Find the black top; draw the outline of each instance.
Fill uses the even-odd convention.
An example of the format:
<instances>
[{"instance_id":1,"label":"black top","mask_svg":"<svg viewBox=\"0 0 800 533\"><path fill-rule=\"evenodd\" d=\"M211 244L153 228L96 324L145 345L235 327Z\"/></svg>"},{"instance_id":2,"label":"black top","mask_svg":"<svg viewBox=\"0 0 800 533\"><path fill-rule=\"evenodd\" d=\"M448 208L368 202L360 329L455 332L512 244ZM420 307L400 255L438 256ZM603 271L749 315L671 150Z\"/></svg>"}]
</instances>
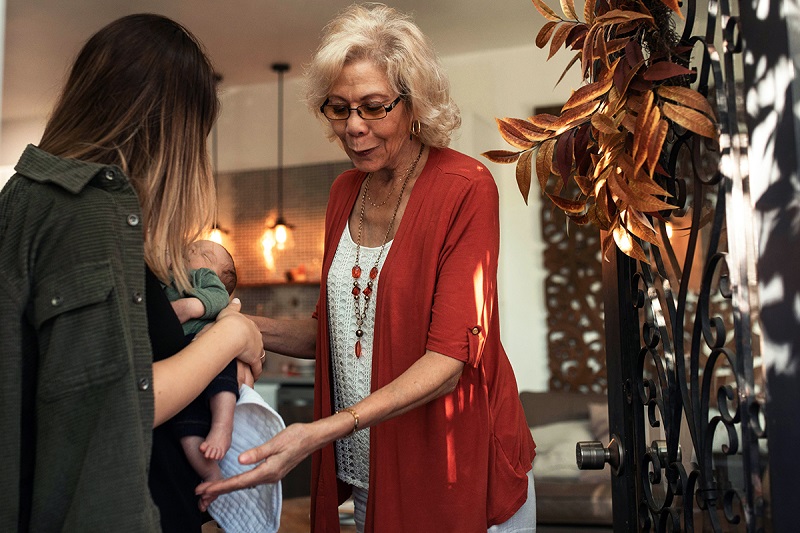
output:
<instances>
[{"instance_id":1,"label":"black top","mask_svg":"<svg viewBox=\"0 0 800 533\"><path fill-rule=\"evenodd\" d=\"M156 428L153 433L153 445L150 468L149 483L151 494L160 512L162 530L166 533L172 532L181 533L201 530L202 523L208 518L198 510L198 499L193 490L202 481L189 463L178 439L167 423ZM173 355L186 346L189 342L183 333L181 325L166 296L157 277L148 268L146 279L146 296L149 332L155 362Z\"/></svg>"}]
</instances>

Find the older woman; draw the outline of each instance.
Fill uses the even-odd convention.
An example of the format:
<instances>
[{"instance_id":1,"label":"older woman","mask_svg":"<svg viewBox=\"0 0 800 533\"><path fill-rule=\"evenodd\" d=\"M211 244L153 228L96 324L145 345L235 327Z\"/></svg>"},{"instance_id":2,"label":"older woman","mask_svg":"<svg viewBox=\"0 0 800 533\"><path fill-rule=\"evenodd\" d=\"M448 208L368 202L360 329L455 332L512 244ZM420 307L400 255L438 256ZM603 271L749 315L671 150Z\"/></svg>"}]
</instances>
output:
<instances>
[{"instance_id":1,"label":"older woman","mask_svg":"<svg viewBox=\"0 0 800 533\"><path fill-rule=\"evenodd\" d=\"M316 357L315 423L292 425L264 445L241 454L242 463L263 462L249 473L225 481L200 485L198 492L207 496L260 483L277 481L313 451L312 521L316 531L338 530L337 506L352 491L358 531L534 531L535 505L531 467L535 448L522 411L514 375L500 341L496 283L498 248L498 193L490 172L478 161L447 148L452 131L461 124L458 111L450 97L447 79L428 40L408 18L385 6L372 4L348 8L326 27L324 38L307 72L308 99L356 167L338 177L332 187L327 213L322 289L314 318L292 322L255 317L267 349L299 357Z\"/></svg>"}]
</instances>

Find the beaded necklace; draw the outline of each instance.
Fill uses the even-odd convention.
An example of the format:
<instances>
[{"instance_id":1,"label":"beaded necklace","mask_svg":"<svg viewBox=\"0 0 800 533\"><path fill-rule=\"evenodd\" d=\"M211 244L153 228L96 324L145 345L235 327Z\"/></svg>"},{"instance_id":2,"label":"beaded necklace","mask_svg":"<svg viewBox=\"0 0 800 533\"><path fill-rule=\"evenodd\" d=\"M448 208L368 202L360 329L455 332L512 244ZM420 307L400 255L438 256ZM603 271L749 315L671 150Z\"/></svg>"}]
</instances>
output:
<instances>
[{"instance_id":1,"label":"beaded necklace","mask_svg":"<svg viewBox=\"0 0 800 533\"><path fill-rule=\"evenodd\" d=\"M369 278L366 286L362 291L359 281L362 271L359 264L362 233L366 200L371 180L372 172L367 176L364 189L361 198L361 204L358 229L356 256L355 264L352 268L353 286L352 293L354 297L354 302L356 321L356 335L355 354L356 358L360 358L362 352L360 339L363 335L362 327L367 314L367 311L373 290L373 285L379 274L378 264L383 254L388 237L393 227L397 213L399 209L408 180L415 170L424 149L424 144L421 144L419 153L406 172L403 181L398 199L377 258L369 273ZM364 297L364 304L362 310L360 303L362 293Z\"/></svg>"}]
</instances>

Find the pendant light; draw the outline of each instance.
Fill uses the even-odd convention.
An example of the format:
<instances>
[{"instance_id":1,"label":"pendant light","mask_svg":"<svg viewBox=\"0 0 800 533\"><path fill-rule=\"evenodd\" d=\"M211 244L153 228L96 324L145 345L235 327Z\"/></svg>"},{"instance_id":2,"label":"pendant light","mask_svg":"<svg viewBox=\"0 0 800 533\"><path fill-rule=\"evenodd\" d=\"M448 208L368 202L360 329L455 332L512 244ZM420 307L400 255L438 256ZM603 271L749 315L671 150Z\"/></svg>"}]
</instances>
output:
<instances>
[{"instance_id":1,"label":"pendant light","mask_svg":"<svg viewBox=\"0 0 800 533\"><path fill-rule=\"evenodd\" d=\"M282 250L286 247L290 232L292 228L285 220L283 214L283 129L284 73L288 71L291 66L287 63L274 63L271 68L278 73L278 115L277 126L278 130L277 139L277 200L278 214L272 229L274 233L275 246L278 250Z\"/></svg>"},{"instance_id":2,"label":"pendant light","mask_svg":"<svg viewBox=\"0 0 800 533\"><path fill-rule=\"evenodd\" d=\"M211 138L211 146L212 172L214 180L216 200L216 204L212 228L207 235L207 239L222 245L223 238L228 232L219 226L218 216L219 208L219 194L218 171L218 120L215 121L212 127ZM223 78L221 74L215 73L214 78L215 84L217 87Z\"/></svg>"}]
</instances>

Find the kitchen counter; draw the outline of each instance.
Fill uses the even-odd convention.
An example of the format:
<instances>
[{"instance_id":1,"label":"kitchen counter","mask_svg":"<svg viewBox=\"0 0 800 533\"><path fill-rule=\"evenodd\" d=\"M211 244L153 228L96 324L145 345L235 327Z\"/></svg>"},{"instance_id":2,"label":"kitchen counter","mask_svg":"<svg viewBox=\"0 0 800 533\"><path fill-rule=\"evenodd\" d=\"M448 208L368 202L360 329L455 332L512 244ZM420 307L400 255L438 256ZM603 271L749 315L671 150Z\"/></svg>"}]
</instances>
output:
<instances>
[{"instance_id":1,"label":"kitchen counter","mask_svg":"<svg viewBox=\"0 0 800 533\"><path fill-rule=\"evenodd\" d=\"M301 389L313 391L314 379L314 375L296 374L281 372L269 372L264 372L255 383L253 388L259 393L268 404L280 412L279 406L280 396L279 390L282 386L285 392L296 389ZM311 396L313 399L313 392L311 392Z\"/></svg>"}]
</instances>

